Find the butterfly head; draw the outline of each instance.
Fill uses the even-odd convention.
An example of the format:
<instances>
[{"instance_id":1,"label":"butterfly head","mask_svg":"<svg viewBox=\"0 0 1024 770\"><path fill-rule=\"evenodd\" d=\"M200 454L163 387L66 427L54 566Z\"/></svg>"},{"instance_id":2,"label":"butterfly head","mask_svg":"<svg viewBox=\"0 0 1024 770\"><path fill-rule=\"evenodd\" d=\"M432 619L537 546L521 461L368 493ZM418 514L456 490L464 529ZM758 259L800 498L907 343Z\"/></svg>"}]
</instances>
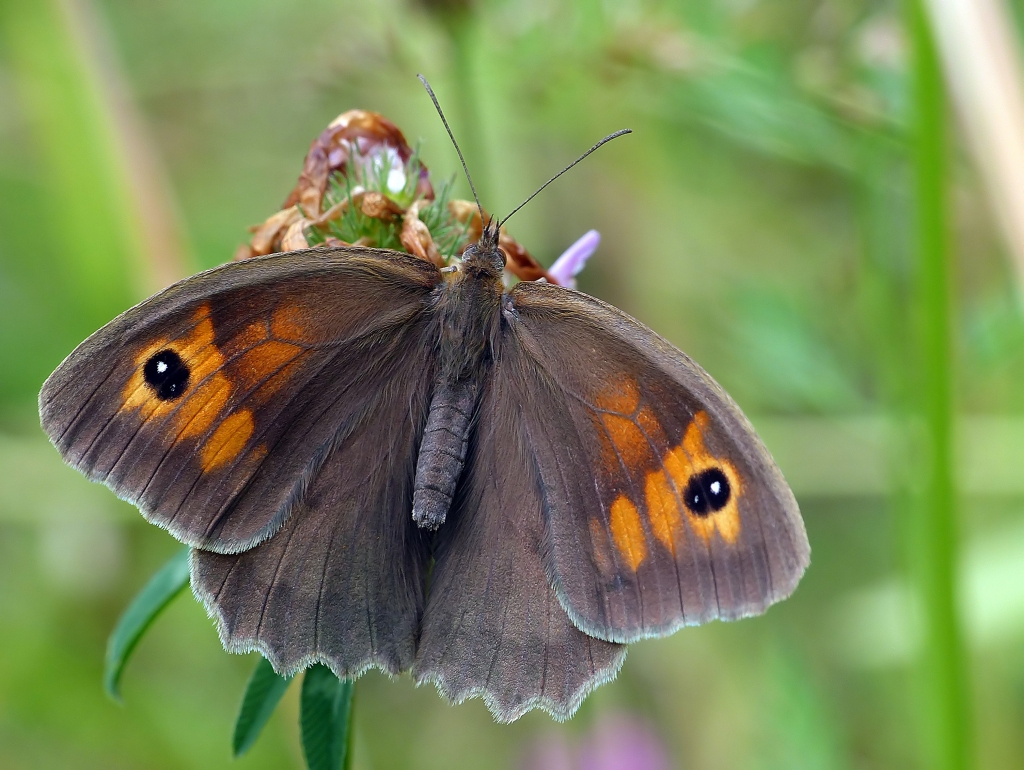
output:
<instances>
[{"instance_id":1,"label":"butterfly head","mask_svg":"<svg viewBox=\"0 0 1024 770\"><path fill-rule=\"evenodd\" d=\"M467 269L471 268L482 269L489 273L500 275L506 264L506 257L504 251L499 248L499 236L500 224L492 218L484 224L480 237L477 242L467 247L463 255L463 259Z\"/></svg>"}]
</instances>

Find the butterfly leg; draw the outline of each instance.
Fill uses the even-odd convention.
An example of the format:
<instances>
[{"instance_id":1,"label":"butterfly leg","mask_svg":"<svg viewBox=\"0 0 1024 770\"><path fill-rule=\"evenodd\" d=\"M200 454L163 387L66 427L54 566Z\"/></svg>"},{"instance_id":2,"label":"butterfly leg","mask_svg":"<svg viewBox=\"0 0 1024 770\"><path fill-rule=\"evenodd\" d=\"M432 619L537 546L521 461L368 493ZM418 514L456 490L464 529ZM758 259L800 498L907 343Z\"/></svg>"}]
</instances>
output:
<instances>
[{"instance_id":1,"label":"butterfly leg","mask_svg":"<svg viewBox=\"0 0 1024 770\"><path fill-rule=\"evenodd\" d=\"M417 462L413 501L413 518L420 528L435 530L444 523L465 463L471 421L479 390L477 379L470 377L452 383L443 381L436 386L431 402Z\"/></svg>"}]
</instances>

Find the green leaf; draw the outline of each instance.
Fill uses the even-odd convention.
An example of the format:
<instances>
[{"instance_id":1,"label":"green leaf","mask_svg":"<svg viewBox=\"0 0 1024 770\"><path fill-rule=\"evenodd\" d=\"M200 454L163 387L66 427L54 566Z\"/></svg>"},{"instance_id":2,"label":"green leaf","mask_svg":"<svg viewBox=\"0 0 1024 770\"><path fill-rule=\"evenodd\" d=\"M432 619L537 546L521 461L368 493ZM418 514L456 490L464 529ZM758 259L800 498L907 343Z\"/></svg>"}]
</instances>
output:
<instances>
[{"instance_id":1,"label":"green leaf","mask_svg":"<svg viewBox=\"0 0 1024 770\"><path fill-rule=\"evenodd\" d=\"M240 757L254 744L292 680L276 673L269 661L261 657L247 684L235 726L232 744L234 757Z\"/></svg>"},{"instance_id":2,"label":"green leaf","mask_svg":"<svg viewBox=\"0 0 1024 770\"><path fill-rule=\"evenodd\" d=\"M149 581L124 612L108 640L104 674L104 686L108 694L116 700L120 700L119 681L124 667L136 645L150 625L169 603L189 583L189 548L185 547L169 560Z\"/></svg>"},{"instance_id":3,"label":"green leaf","mask_svg":"<svg viewBox=\"0 0 1024 770\"><path fill-rule=\"evenodd\" d=\"M303 750L309 770L337 770L343 766L348 766L350 725L352 710L353 684L352 680L340 680L327 666L316 664L307 670L304 676L301 695L300 721Z\"/></svg>"}]
</instances>

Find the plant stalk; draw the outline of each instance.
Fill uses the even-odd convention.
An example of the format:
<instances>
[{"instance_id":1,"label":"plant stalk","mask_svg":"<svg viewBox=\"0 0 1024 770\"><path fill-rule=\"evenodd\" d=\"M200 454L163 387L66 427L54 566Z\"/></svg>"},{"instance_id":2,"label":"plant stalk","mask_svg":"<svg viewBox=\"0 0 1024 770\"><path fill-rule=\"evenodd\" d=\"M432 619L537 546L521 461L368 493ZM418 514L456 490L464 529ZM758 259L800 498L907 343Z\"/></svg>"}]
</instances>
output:
<instances>
[{"instance_id":1,"label":"plant stalk","mask_svg":"<svg viewBox=\"0 0 1024 770\"><path fill-rule=\"evenodd\" d=\"M912 584L919 603L922 634L917 709L923 731L925 766L942 770L964 770L969 767L969 731L964 656L957 606L957 500L953 469L954 407L952 345L951 251L949 246L947 109L939 61L922 0L911 0L909 19L913 52L914 156L914 181L916 204L917 293L916 314L919 357L916 406L926 430L919 466L920 490L908 529Z\"/></svg>"}]
</instances>

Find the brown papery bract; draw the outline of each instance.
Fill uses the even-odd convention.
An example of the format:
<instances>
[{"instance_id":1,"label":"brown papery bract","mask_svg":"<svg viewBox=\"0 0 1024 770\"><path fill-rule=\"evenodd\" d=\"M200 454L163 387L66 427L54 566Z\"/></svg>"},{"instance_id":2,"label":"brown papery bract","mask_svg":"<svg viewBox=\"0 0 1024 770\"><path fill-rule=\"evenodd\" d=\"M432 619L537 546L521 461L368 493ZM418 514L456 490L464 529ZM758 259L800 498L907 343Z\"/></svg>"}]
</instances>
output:
<instances>
[{"instance_id":1,"label":"brown papery bract","mask_svg":"<svg viewBox=\"0 0 1024 770\"><path fill-rule=\"evenodd\" d=\"M284 203L284 209L298 203L307 214L320 214L322 200L332 171L346 174L353 148L365 157L387 148L393 149L405 165L414 154L399 128L385 117L375 112L360 110L350 110L340 115L314 140L305 159L303 169L297 184ZM417 196L433 200L434 194L426 167L421 162L416 191Z\"/></svg>"},{"instance_id":2,"label":"brown papery bract","mask_svg":"<svg viewBox=\"0 0 1024 770\"><path fill-rule=\"evenodd\" d=\"M309 248L310 239L328 246L356 245L379 245L372 237L360 237L352 244L338 238L332 224L341 219L354 207L363 215L388 224L401 222L397 233L402 249L442 268L446 263L427 224L420 218L421 211L435 199L427 168L417 159L398 127L376 112L351 110L340 115L314 140L304 161L302 173L281 210L254 228L251 244L239 246L234 256L236 260L267 254ZM405 208L383 191L365 189L355 165L370 162L385 153L401 163L404 171L418 174L412 204ZM507 259L506 269L519 280L531 281L543 278L552 283L559 283L502 227L498 242ZM482 231L480 212L473 201L453 200L448 202L448 212L456 222L466 227L466 244L478 241ZM348 194L341 200L330 203L327 192L333 178Z\"/></svg>"},{"instance_id":3,"label":"brown papery bract","mask_svg":"<svg viewBox=\"0 0 1024 770\"><path fill-rule=\"evenodd\" d=\"M419 209L427 202L421 199L413 203L405 213L400 238L403 247L416 256L432 262L440 267L444 267L445 261L434 243L432 236L427 225L418 218Z\"/></svg>"}]
</instances>

